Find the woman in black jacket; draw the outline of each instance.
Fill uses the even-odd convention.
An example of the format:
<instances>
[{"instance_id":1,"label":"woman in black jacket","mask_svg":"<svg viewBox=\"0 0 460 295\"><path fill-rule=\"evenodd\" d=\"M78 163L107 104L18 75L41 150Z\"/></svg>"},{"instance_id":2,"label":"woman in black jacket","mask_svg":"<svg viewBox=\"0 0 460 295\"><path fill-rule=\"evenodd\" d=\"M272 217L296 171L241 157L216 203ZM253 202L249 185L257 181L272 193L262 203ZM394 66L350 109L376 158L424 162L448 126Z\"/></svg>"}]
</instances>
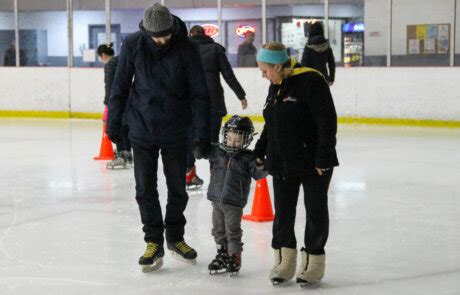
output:
<instances>
[{"instance_id":1,"label":"woman in black jacket","mask_svg":"<svg viewBox=\"0 0 460 295\"><path fill-rule=\"evenodd\" d=\"M301 63L303 66L312 68L317 70L322 73L328 82L330 86L334 83L335 77L335 68L336 66L334 56L328 40L324 36L324 31L323 26L321 22L316 22L311 25L308 42L305 46L303 54Z\"/></svg>"},{"instance_id":2,"label":"woman in black jacket","mask_svg":"<svg viewBox=\"0 0 460 295\"><path fill-rule=\"evenodd\" d=\"M110 43L110 45L102 44L97 49L97 53L101 62L104 64L104 76L105 90L104 105L105 105L103 121L106 122L107 120L108 106L111 90L115 75L118 63L118 57L114 57L113 43ZM127 165L132 163L131 145L128 136L128 132L126 126L122 130L122 134L120 137L120 141L116 143L116 158L112 161L107 163L107 168L110 169L123 168L127 168Z\"/></svg>"},{"instance_id":3,"label":"woman in black jacket","mask_svg":"<svg viewBox=\"0 0 460 295\"><path fill-rule=\"evenodd\" d=\"M329 223L328 215L327 194L334 167L339 165L335 149L336 143L337 116L328 84L323 75L314 69L302 67L293 60L288 58L284 45L277 43L270 43L263 46L257 55L258 64L263 76L271 82L263 113L265 121L264 129L254 151L260 164L264 163L267 170L273 177L275 212L272 246L275 251L275 265L269 277L274 285L290 280L295 274L297 251L294 229L297 201L301 184L304 191L304 201L307 214L304 242L304 246L301 250L302 264L297 274L297 282L302 284L315 283L321 280L324 274L325 262L324 248L327 240Z\"/></svg>"}]
</instances>

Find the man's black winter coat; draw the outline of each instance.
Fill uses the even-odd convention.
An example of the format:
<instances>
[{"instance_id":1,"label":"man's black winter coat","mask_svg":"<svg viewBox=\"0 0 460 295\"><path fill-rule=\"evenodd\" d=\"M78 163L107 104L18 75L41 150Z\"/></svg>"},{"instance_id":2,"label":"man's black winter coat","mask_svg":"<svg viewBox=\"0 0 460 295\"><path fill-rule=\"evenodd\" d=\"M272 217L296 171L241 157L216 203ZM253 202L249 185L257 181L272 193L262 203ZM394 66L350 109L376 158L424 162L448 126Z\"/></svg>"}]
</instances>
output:
<instances>
[{"instance_id":1,"label":"man's black winter coat","mask_svg":"<svg viewBox=\"0 0 460 295\"><path fill-rule=\"evenodd\" d=\"M129 129L129 137L133 145L148 147L155 145L165 147L188 144L191 125L193 116L195 130L193 142L209 142L210 132L210 102L203 69L197 45L187 37L187 30L185 24L175 16L171 42L165 46L158 46L145 31L141 22L140 31L130 35L124 40L119 59L118 66L110 97L109 106L107 132L110 137L116 137L121 127L123 114Z\"/></svg>"}]
</instances>

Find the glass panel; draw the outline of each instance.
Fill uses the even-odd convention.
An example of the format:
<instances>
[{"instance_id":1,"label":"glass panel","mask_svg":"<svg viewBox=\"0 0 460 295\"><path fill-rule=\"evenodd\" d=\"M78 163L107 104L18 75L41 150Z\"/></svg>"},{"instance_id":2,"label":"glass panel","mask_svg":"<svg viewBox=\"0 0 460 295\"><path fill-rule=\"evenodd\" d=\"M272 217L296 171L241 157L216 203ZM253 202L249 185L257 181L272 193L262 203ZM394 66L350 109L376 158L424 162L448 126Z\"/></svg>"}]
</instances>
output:
<instances>
[{"instance_id":1,"label":"glass panel","mask_svg":"<svg viewBox=\"0 0 460 295\"><path fill-rule=\"evenodd\" d=\"M128 0L111 0L111 23L112 27L119 27L119 34L117 37L117 42L115 42L115 54L118 55L120 51L123 40L130 34L139 31L139 25L143 17L143 12L145 8L151 4L151 1L135 1L135 2Z\"/></svg>"},{"instance_id":2,"label":"glass panel","mask_svg":"<svg viewBox=\"0 0 460 295\"><path fill-rule=\"evenodd\" d=\"M455 35L455 54L454 65L456 66L460 66L460 3L458 2L457 1L456 8L456 14L455 12L456 19L455 24L456 22Z\"/></svg>"},{"instance_id":3,"label":"glass panel","mask_svg":"<svg viewBox=\"0 0 460 295\"><path fill-rule=\"evenodd\" d=\"M21 52L21 66L67 66L68 49L66 0L58 0L50 2L46 2L30 0L18 0L19 18L19 40Z\"/></svg>"},{"instance_id":4,"label":"glass panel","mask_svg":"<svg viewBox=\"0 0 460 295\"><path fill-rule=\"evenodd\" d=\"M430 1L406 0L393 1L392 13L392 66L448 66L450 59L450 43L453 41L450 37L450 31L452 28L452 20L454 16L454 5L452 0L442 0L436 1L436 6Z\"/></svg>"},{"instance_id":5,"label":"glass panel","mask_svg":"<svg viewBox=\"0 0 460 295\"><path fill-rule=\"evenodd\" d=\"M364 0L348 0L344 1L330 1L329 10L329 27L328 34L331 46L338 66L352 67L365 65L364 61L365 59L365 27L364 16ZM385 19L384 15L385 11L380 11L380 17Z\"/></svg>"},{"instance_id":6,"label":"glass panel","mask_svg":"<svg viewBox=\"0 0 460 295\"><path fill-rule=\"evenodd\" d=\"M14 4L13 0L7 0L0 2L0 59L1 57L0 66L16 66L15 45L15 36L14 13Z\"/></svg>"},{"instance_id":7,"label":"glass panel","mask_svg":"<svg viewBox=\"0 0 460 295\"><path fill-rule=\"evenodd\" d=\"M225 32L225 25L219 27L217 19L218 15L217 6L217 0L199 1L179 1L169 0L164 3L171 11L175 15L185 22L188 32L194 25L204 26L206 34L207 34L213 38L215 42L225 44L226 39Z\"/></svg>"},{"instance_id":8,"label":"glass panel","mask_svg":"<svg viewBox=\"0 0 460 295\"><path fill-rule=\"evenodd\" d=\"M324 23L324 1L310 0L288 0L284 1L276 0L267 0L267 40L272 42L274 41L283 43L288 48L288 52L291 56L296 58L300 63L309 35L309 29L312 23L319 22Z\"/></svg>"},{"instance_id":9,"label":"glass panel","mask_svg":"<svg viewBox=\"0 0 460 295\"><path fill-rule=\"evenodd\" d=\"M255 59L257 52L262 46L262 19L261 2L260 0L244 1L238 1L222 0L223 12L223 19L225 20L226 36L224 45L227 51L227 55L232 66L237 67L257 67Z\"/></svg>"},{"instance_id":10,"label":"glass panel","mask_svg":"<svg viewBox=\"0 0 460 295\"><path fill-rule=\"evenodd\" d=\"M387 66L387 60L388 42L389 26L388 22L389 14L389 2L387 0L383 1L366 1L364 8L364 19L365 27L364 40L365 38L364 47L364 57L363 66Z\"/></svg>"},{"instance_id":11,"label":"glass panel","mask_svg":"<svg viewBox=\"0 0 460 295\"><path fill-rule=\"evenodd\" d=\"M74 58L73 62L75 67L100 67L104 65L98 60L96 51L98 46L106 43L105 14L105 0L93 0L91 1L73 1L73 52ZM112 25L111 32L111 40L116 45L119 40L119 27Z\"/></svg>"}]
</instances>

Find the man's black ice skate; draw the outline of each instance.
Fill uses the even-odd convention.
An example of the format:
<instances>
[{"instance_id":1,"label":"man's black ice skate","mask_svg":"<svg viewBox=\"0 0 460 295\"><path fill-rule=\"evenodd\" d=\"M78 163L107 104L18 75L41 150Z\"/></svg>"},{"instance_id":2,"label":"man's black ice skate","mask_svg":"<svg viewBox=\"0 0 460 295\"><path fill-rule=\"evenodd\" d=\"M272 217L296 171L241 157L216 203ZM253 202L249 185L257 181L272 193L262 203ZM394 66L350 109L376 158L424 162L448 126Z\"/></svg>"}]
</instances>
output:
<instances>
[{"instance_id":1,"label":"man's black ice skate","mask_svg":"<svg viewBox=\"0 0 460 295\"><path fill-rule=\"evenodd\" d=\"M123 154L125 159L128 163L129 165L133 165L133 159L132 152L130 151L123 151Z\"/></svg>"},{"instance_id":2,"label":"man's black ice skate","mask_svg":"<svg viewBox=\"0 0 460 295\"><path fill-rule=\"evenodd\" d=\"M237 253L239 254L234 254L229 257L229 260L227 266L227 272L231 274L231 276L237 275L241 267L241 253Z\"/></svg>"},{"instance_id":3,"label":"man's black ice skate","mask_svg":"<svg viewBox=\"0 0 460 295\"><path fill-rule=\"evenodd\" d=\"M200 189L203 185L204 181L196 175L196 167L194 166L186 171L186 188L189 190L193 190Z\"/></svg>"},{"instance_id":4,"label":"man's black ice skate","mask_svg":"<svg viewBox=\"0 0 460 295\"><path fill-rule=\"evenodd\" d=\"M173 243L168 243L167 248L172 251L171 252L172 256L176 259L180 261L194 265L196 262L197 252L192 248L184 241L179 241L181 242Z\"/></svg>"},{"instance_id":5,"label":"man's black ice skate","mask_svg":"<svg viewBox=\"0 0 460 295\"><path fill-rule=\"evenodd\" d=\"M164 251L163 247L158 244L152 242L148 242L147 245L144 255L139 258L139 266L140 264L144 273L150 272L159 269L163 265L163 261Z\"/></svg>"},{"instance_id":6,"label":"man's black ice skate","mask_svg":"<svg viewBox=\"0 0 460 295\"><path fill-rule=\"evenodd\" d=\"M229 257L227 251L227 249L221 244L217 244L217 254L216 256L208 266L209 271L210 275L219 274L227 272L227 266L229 261Z\"/></svg>"}]
</instances>

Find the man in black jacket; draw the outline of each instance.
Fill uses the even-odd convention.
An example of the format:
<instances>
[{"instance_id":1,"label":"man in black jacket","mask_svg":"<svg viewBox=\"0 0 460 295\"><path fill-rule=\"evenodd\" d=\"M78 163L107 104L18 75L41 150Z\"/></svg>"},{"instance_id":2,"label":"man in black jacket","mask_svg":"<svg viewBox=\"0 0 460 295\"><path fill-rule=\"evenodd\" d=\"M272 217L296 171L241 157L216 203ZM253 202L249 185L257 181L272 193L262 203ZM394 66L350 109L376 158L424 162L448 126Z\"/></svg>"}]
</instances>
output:
<instances>
[{"instance_id":1,"label":"man in black jacket","mask_svg":"<svg viewBox=\"0 0 460 295\"><path fill-rule=\"evenodd\" d=\"M206 35L203 27L197 25L191 28L190 33L191 39L199 45L201 59L204 68L207 86L211 97L211 143L219 143L219 135L223 118L227 113L225 102L224 93L221 83L220 74L222 75L241 103L243 110L247 108L246 94L237 79L225 54L225 48L219 44L214 42L212 38ZM189 150L187 164L187 171L186 182L188 188L194 186L199 187L204 183L196 174L195 167L195 159L193 156L191 147Z\"/></svg>"},{"instance_id":2,"label":"man in black jacket","mask_svg":"<svg viewBox=\"0 0 460 295\"><path fill-rule=\"evenodd\" d=\"M334 82L335 78L335 71L336 65L334 56L328 40L324 36L324 31L323 26L321 22L316 22L311 25L309 37L307 44L305 46L303 54L301 63L303 66L312 68L317 70L322 73L328 82L331 87Z\"/></svg>"},{"instance_id":3,"label":"man in black jacket","mask_svg":"<svg viewBox=\"0 0 460 295\"><path fill-rule=\"evenodd\" d=\"M185 262L194 264L198 253L184 242L185 217L183 213L189 200L185 188L185 180L187 148L193 119L195 153L205 157L209 157L210 147L209 131L210 101L198 49L194 42L188 39L186 26L178 17L171 15L167 8L157 3L145 9L139 31L128 36L124 41L119 58L119 62L110 98L107 132L111 140L116 142L120 133L123 113L129 129L129 137L133 146L136 187L136 199L139 206L147 248L144 254L139 260L139 264L143 266L143 271L150 271L161 267L164 254L163 244L164 240L163 234L165 230L168 249L172 251L174 257ZM160 206L157 185L158 156L161 152L163 168L166 179L168 194L164 223Z\"/></svg>"},{"instance_id":4,"label":"man in black jacket","mask_svg":"<svg viewBox=\"0 0 460 295\"><path fill-rule=\"evenodd\" d=\"M238 50L237 57L237 61L238 67L257 67L256 57L257 53L257 49L253 44L255 37L255 33L250 31L249 31L245 34L245 41L239 45Z\"/></svg>"},{"instance_id":5,"label":"man in black jacket","mask_svg":"<svg viewBox=\"0 0 460 295\"><path fill-rule=\"evenodd\" d=\"M9 66L13 67L16 66L16 44L14 40L11 44L10 48L8 48L5 54L4 59L4 66ZM24 50L20 48L19 54L20 52L20 66L24 66L27 64L28 60L27 56Z\"/></svg>"}]
</instances>

